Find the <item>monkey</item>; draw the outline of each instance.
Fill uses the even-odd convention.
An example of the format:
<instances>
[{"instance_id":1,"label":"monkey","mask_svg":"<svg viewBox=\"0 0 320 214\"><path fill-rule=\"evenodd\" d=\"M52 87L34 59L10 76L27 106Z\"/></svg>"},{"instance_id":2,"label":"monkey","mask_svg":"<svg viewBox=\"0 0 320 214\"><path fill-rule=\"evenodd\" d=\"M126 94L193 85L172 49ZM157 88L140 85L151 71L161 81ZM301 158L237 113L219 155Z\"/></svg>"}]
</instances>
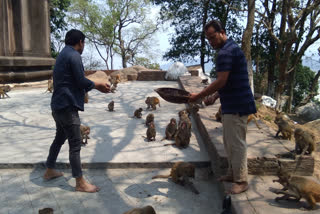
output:
<instances>
[{"instance_id":1,"label":"monkey","mask_svg":"<svg viewBox=\"0 0 320 214\"><path fill-rule=\"evenodd\" d=\"M187 129L189 133L190 136L188 137L191 137L191 132L192 124L190 118L190 111L189 113L188 109L184 110L183 110L179 112L179 117L178 130L180 126L180 123L181 125L182 121L185 121L187 125Z\"/></svg>"},{"instance_id":2,"label":"monkey","mask_svg":"<svg viewBox=\"0 0 320 214\"><path fill-rule=\"evenodd\" d=\"M202 79L201 83L205 85L206 85L210 84L208 83L208 79Z\"/></svg>"},{"instance_id":3,"label":"monkey","mask_svg":"<svg viewBox=\"0 0 320 214\"><path fill-rule=\"evenodd\" d=\"M48 78L48 86L46 92L49 91L49 93L53 93L53 81L51 77L49 80Z\"/></svg>"},{"instance_id":4,"label":"monkey","mask_svg":"<svg viewBox=\"0 0 320 214\"><path fill-rule=\"evenodd\" d=\"M283 194L283 196L282 197L278 197L275 199L276 201L283 200L287 200L291 197L295 199L296 199L297 203L302 198L306 199L308 203L307 209L315 209L316 207L316 202L320 202L320 184L307 177L291 175L288 173L282 170L281 169L278 173L279 180L273 180L273 182L278 182L284 187L281 189L276 189L271 192L273 192L277 194Z\"/></svg>"},{"instance_id":5,"label":"monkey","mask_svg":"<svg viewBox=\"0 0 320 214\"><path fill-rule=\"evenodd\" d=\"M113 93L115 93L117 86L118 83L116 82L114 82L111 87L110 91Z\"/></svg>"},{"instance_id":6,"label":"monkey","mask_svg":"<svg viewBox=\"0 0 320 214\"><path fill-rule=\"evenodd\" d=\"M217 122L222 122L222 114L221 110L222 112L221 107L220 105L218 112L216 112L215 117Z\"/></svg>"},{"instance_id":7,"label":"monkey","mask_svg":"<svg viewBox=\"0 0 320 214\"><path fill-rule=\"evenodd\" d=\"M295 153L298 154L304 155L307 152L310 156L315 149L316 148L315 137L314 135L300 128L296 128L294 133L295 141Z\"/></svg>"},{"instance_id":8,"label":"monkey","mask_svg":"<svg viewBox=\"0 0 320 214\"><path fill-rule=\"evenodd\" d=\"M154 114L151 113L147 115L145 125L148 126L149 126L150 121L151 122L154 122Z\"/></svg>"},{"instance_id":9,"label":"monkey","mask_svg":"<svg viewBox=\"0 0 320 214\"><path fill-rule=\"evenodd\" d=\"M153 121L151 121L148 125L147 131L146 132L146 136L148 137L142 136L142 137L147 139L149 141L147 142L154 141L155 141L156 133L155 125Z\"/></svg>"},{"instance_id":10,"label":"monkey","mask_svg":"<svg viewBox=\"0 0 320 214\"><path fill-rule=\"evenodd\" d=\"M115 87L117 87L117 84L121 82L121 78L120 74L116 74L118 75L111 77L111 80L110 81L113 86L115 83Z\"/></svg>"},{"instance_id":11,"label":"monkey","mask_svg":"<svg viewBox=\"0 0 320 214\"><path fill-rule=\"evenodd\" d=\"M88 135L90 134L90 127L88 126L80 125L80 130L82 142L83 145L86 145L87 143L87 139L91 139L90 138Z\"/></svg>"},{"instance_id":12,"label":"monkey","mask_svg":"<svg viewBox=\"0 0 320 214\"><path fill-rule=\"evenodd\" d=\"M44 209L40 209L38 213L41 214L53 214L54 213L52 208L42 208Z\"/></svg>"},{"instance_id":13,"label":"monkey","mask_svg":"<svg viewBox=\"0 0 320 214\"><path fill-rule=\"evenodd\" d=\"M194 187L192 182L189 181L189 178L195 178L195 167L193 164L185 162L176 162L172 167L169 175L157 175L152 177L152 179L161 178L167 178L171 177L172 181L177 184L184 185L188 185L192 190L194 192L199 195L199 191Z\"/></svg>"},{"instance_id":14,"label":"monkey","mask_svg":"<svg viewBox=\"0 0 320 214\"><path fill-rule=\"evenodd\" d=\"M280 132L281 132L283 138L286 139L291 140L292 134L293 136L293 131L291 125L283 118L283 114L278 112L277 113L274 123L275 122L278 126L278 130L275 136L277 139Z\"/></svg>"},{"instance_id":15,"label":"monkey","mask_svg":"<svg viewBox=\"0 0 320 214\"><path fill-rule=\"evenodd\" d=\"M134 208L122 214L156 214L156 213L153 207L149 205L141 208Z\"/></svg>"},{"instance_id":16,"label":"monkey","mask_svg":"<svg viewBox=\"0 0 320 214\"><path fill-rule=\"evenodd\" d=\"M149 108L152 107L152 110L156 110L156 105L159 105L160 108L160 102L158 98L156 97L147 97L145 101L145 102L147 105L147 109L151 109Z\"/></svg>"},{"instance_id":17,"label":"monkey","mask_svg":"<svg viewBox=\"0 0 320 214\"><path fill-rule=\"evenodd\" d=\"M142 113L143 109L141 108L137 109L136 109L134 113L134 116L130 117L132 118L136 118L134 117L138 118L141 118L142 117Z\"/></svg>"},{"instance_id":18,"label":"monkey","mask_svg":"<svg viewBox=\"0 0 320 214\"><path fill-rule=\"evenodd\" d=\"M191 131L188 127L188 125L187 121L184 120L179 124L178 129L174 137L176 143L164 144L164 146L174 145L178 147L180 149L186 148L189 144L190 143Z\"/></svg>"},{"instance_id":19,"label":"monkey","mask_svg":"<svg viewBox=\"0 0 320 214\"><path fill-rule=\"evenodd\" d=\"M114 111L114 101L111 101L108 105L108 110L110 111Z\"/></svg>"},{"instance_id":20,"label":"monkey","mask_svg":"<svg viewBox=\"0 0 320 214\"><path fill-rule=\"evenodd\" d=\"M6 93L9 92L11 89L12 88L8 85L4 85L6 86L0 86L0 98L1 100L1 95L4 100L5 96L9 98L11 97Z\"/></svg>"},{"instance_id":21,"label":"monkey","mask_svg":"<svg viewBox=\"0 0 320 214\"><path fill-rule=\"evenodd\" d=\"M84 103L88 103L89 95L88 97L88 92L86 92L85 95L84 99Z\"/></svg>"},{"instance_id":22,"label":"monkey","mask_svg":"<svg viewBox=\"0 0 320 214\"><path fill-rule=\"evenodd\" d=\"M177 123L175 118L171 118L169 123L166 128L165 133L165 137L160 141L166 140L164 139L170 140L174 140L175 135L177 131Z\"/></svg>"}]
</instances>

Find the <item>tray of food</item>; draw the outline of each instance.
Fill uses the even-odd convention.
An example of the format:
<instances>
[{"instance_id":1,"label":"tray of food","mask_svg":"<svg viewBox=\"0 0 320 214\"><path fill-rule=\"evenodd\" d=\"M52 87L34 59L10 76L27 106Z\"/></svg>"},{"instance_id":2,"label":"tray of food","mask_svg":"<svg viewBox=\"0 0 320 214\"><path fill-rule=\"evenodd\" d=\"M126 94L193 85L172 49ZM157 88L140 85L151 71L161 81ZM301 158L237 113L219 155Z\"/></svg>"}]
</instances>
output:
<instances>
[{"instance_id":1,"label":"tray of food","mask_svg":"<svg viewBox=\"0 0 320 214\"><path fill-rule=\"evenodd\" d=\"M160 95L160 97L169 102L174 103L180 104L183 103L188 103L189 98L190 94L189 92L181 89L173 88L167 88L163 87L165 88L158 88L154 90Z\"/></svg>"}]
</instances>

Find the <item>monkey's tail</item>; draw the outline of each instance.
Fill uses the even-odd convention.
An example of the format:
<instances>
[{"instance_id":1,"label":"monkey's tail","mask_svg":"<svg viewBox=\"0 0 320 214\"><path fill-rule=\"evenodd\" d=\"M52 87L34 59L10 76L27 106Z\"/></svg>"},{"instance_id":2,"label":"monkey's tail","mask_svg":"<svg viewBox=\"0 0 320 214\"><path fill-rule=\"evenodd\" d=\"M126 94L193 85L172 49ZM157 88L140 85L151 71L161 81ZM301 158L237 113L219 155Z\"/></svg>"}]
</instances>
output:
<instances>
[{"instance_id":1,"label":"monkey's tail","mask_svg":"<svg viewBox=\"0 0 320 214\"><path fill-rule=\"evenodd\" d=\"M172 175L168 174L170 175L157 175L152 177L152 179L161 178L168 178Z\"/></svg>"},{"instance_id":2,"label":"monkey's tail","mask_svg":"<svg viewBox=\"0 0 320 214\"><path fill-rule=\"evenodd\" d=\"M164 144L164 146L175 145L177 145L175 143L172 143L168 144Z\"/></svg>"}]
</instances>

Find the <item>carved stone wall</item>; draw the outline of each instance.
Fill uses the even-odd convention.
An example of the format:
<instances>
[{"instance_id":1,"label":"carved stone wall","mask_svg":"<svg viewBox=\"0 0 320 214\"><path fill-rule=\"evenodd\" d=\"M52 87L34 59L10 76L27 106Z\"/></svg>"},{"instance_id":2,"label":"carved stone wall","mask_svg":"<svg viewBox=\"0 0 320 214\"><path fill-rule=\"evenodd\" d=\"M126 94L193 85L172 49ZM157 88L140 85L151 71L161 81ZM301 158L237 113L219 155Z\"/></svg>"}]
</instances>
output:
<instances>
[{"instance_id":1,"label":"carved stone wall","mask_svg":"<svg viewBox=\"0 0 320 214\"><path fill-rule=\"evenodd\" d=\"M49 5L48 0L0 0L0 83L24 82L29 81L35 81L47 79L52 75L52 67L55 61L50 54L50 37L49 14Z\"/></svg>"}]
</instances>

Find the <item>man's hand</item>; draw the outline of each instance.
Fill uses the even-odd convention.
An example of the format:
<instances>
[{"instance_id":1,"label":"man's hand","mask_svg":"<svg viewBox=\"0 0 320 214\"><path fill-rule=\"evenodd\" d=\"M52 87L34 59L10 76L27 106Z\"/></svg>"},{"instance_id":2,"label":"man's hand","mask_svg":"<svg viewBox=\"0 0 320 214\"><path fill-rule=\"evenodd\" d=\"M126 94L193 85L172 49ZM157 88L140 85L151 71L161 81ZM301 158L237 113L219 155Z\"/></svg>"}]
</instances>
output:
<instances>
[{"instance_id":1,"label":"man's hand","mask_svg":"<svg viewBox=\"0 0 320 214\"><path fill-rule=\"evenodd\" d=\"M192 103L197 101L199 98L199 97L198 93L191 93L189 97L189 98L188 102Z\"/></svg>"},{"instance_id":2,"label":"man's hand","mask_svg":"<svg viewBox=\"0 0 320 214\"><path fill-rule=\"evenodd\" d=\"M95 89L96 89L103 93L110 93L110 85L106 83L102 82L95 82Z\"/></svg>"}]
</instances>

